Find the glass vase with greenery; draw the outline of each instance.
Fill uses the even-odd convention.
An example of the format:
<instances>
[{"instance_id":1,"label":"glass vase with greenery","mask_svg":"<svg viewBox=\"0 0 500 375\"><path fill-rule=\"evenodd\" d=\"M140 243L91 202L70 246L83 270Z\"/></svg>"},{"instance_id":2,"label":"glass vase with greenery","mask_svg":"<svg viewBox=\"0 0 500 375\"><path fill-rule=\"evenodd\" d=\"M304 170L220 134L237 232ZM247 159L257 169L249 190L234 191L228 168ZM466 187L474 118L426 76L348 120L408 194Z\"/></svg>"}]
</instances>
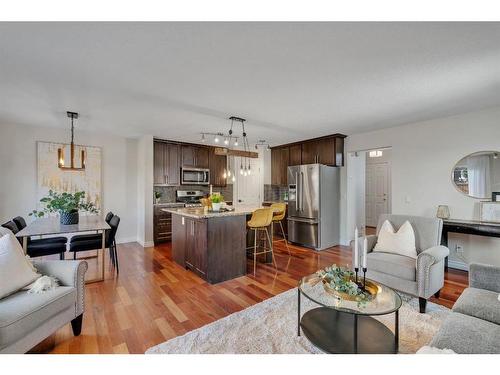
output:
<instances>
[{"instance_id":1,"label":"glass vase with greenery","mask_svg":"<svg viewBox=\"0 0 500 375\"><path fill-rule=\"evenodd\" d=\"M78 211L85 211L91 213L98 213L99 211L92 202L85 201L85 192L83 191L72 193L63 192L63 193L54 192L53 190L49 190L48 196L42 198L40 201L44 206L42 210L34 210L28 215L32 216L41 217L51 213L59 213L61 224L78 224Z\"/></svg>"}]
</instances>

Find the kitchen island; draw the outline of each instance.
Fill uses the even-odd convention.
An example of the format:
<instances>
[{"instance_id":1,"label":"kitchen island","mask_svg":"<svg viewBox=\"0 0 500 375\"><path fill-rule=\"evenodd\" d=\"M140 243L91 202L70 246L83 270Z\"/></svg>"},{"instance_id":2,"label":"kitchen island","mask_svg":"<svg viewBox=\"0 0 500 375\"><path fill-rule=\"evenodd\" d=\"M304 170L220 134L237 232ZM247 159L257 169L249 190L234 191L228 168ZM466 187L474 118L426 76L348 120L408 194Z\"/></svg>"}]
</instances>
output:
<instances>
[{"instance_id":1,"label":"kitchen island","mask_svg":"<svg viewBox=\"0 0 500 375\"><path fill-rule=\"evenodd\" d=\"M233 211L204 213L203 208L165 208L161 210L172 214L172 256L175 262L184 267L189 269L210 283L217 283L235 278L246 274L246 253L247 241L246 228L247 216L260 207L250 206L238 207Z\"/></svg>"}]
</instances>

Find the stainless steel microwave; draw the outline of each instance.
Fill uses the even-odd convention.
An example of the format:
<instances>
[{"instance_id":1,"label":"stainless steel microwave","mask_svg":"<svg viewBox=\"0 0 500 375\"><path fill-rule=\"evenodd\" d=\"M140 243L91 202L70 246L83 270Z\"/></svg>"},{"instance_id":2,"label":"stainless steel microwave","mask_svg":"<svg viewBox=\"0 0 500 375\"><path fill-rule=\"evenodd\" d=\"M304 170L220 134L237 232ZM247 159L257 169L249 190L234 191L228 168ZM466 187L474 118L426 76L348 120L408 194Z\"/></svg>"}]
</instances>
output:
<instances>
[{"instance_id":1,"label":"stainless steel microwave","mask_svg":"<svg viewBox=\"0 0 500 375\"><path fill-rule=\"evenodd\" d=\"M209 169L202 168L182 167L181 170L181 184L188 185L209 185L209 176L210 174Z\"/></svg>"}]
</instances>

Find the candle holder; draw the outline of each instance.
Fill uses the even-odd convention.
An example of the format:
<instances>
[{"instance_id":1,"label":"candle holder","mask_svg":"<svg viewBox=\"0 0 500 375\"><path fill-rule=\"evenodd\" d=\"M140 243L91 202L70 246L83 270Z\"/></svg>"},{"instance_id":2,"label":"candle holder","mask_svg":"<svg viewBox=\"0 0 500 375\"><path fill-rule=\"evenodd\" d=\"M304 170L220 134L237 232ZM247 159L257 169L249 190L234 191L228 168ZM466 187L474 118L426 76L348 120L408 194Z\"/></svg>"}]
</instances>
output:
<instances>
[{"instance_id":1,"label":"candle holder","mask_svg":"<svg viewBox=\"0 0 500 375\"><path fill-rule=\"evenodd\" d=\"M354 268L355 272L355 283L358 284L358 277L359 267L356 267Z\"/></svg>"},{"instance_id":2,"label":"candle holder","mask_svg":"<svg viewBox=\"0 0 500 375\"><path fill-rule=\"evenodd\" d=\"M363 272L363 290L366 290L366 276L367 268L365 267L362 268Z\"/></svg>"}]
</instances>

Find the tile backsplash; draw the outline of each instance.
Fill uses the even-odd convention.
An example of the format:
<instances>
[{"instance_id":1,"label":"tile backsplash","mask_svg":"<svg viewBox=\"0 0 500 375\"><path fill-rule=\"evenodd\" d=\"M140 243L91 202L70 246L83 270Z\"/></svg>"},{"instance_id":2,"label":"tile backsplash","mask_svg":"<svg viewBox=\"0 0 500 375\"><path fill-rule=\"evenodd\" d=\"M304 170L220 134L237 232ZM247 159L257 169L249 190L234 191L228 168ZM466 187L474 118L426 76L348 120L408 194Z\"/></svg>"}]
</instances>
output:
<instances>
[{"instance_id":1,"label":"tile backsplash","mask_svg":"<svg viewBox=\"0 0 500 375\"><path fill-rule=\"evenodd\" d=\"M159 191L162 193L162 197L160 199L160 203L170 203L176 201L176 190L199 190L205 192L207 195L209 192L209 186L191 185L181 185L179 186L154 186L154 192ZM221 193L226 201L233 201L233 184L229 184L225 187L213 187L212 191Z\"/></svg>"},{"instance_id":2,"label":"tile backsplash","mask_svg":"<svg viewBox=\"0 0 500 375\"><path fill-rule=\"evenodd\" d=\"M264 187L264 201L276 202L280 202L284 201L287 196L288 192L288 187L286 186L273 185L269 184L265 184Z\"/></svg>"}]
</instances>

